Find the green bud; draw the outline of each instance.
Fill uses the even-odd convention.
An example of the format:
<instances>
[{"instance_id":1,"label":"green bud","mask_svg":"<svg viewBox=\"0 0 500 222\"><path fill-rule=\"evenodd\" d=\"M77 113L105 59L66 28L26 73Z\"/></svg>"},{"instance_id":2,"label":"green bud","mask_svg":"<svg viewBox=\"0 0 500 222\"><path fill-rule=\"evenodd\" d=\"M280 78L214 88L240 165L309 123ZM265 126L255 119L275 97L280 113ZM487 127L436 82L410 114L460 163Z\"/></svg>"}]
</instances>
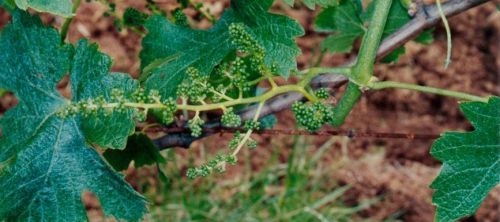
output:
<instances>
[{"instance_id":1,"label":"green bud","mask_svg":"<svg viewBox=\"0 0 500 222\"><path fill-rule=\"evenodd\" d=\"M111 100L115 102L122 101L124 98L124 91L120 89L112 89L111 94Z\"/></svg>"},{"instance_id":2,"label":"green bud","mask_svg":"<svg viewBox=\"0 0 500 222\"><path fill-rule=\"evenodd\" d=\"M243 23L232 23L229 27L229 32L232 44L237 47L238 50L243 53L254 54L261 54L263 55L265 51L263 48L248 31L246 27Z\"/></svg>"},{"instance_id":3,"label":"green bud","mask_svg":"<svg viewBox=\"0 0 500 222\"><path fill-rule=\"evenodd\" d=\"M237 163L237 159L236 157L232 155L228 155L226 158L226 161L224 161L232 165L236 165Z\"/></svg>"},{"instance_id":4,"label":"green bud","mask_svg":"<svg viewBox=\"0 0 500 222\"><path fill-rule=\"evenodd\" d=\"M140 88L136 90L132 95L133 100L139 103L146 103L148 100L148 96L146 96L146 95L143 88Z\"/></svg>"},{"instance_id":5,"label":"green bud","mask_svg":"<svg viewBox=\"0 0 500 222\"><path fill-rule=\"evenodd\" d=\"M194 137L198 137L202 135L202 126L205 122L201 119L199 117L195 117L195 118L188 121L188 126L191 131L191 135Z\"/></svg>"},{"instance_id":6,"label":"green bud","mask_svg":"<svg viewBox=\"0 0 500 222\"><path fill-rule=\"evenodd\" d=\"M157 90L150 90L148 96L148 100L151 102L157 102L161 100L160 92Z\"/></svg>"},{"instance_id":7,"label":"green bud","mask_svg":"<svg viewBox=\"0 0 500 222\"><path fill-rule=\"evenodd\" d=\"M215 168L216 172L220 174L225 173L226 171L226 166L225 164L221 164Z\"/></svg>"},{"instance_id":8,"label":"green bud","mask_svg":"<svg viewBox=\"0 0 500 222\"><path fill-rule=\"evenodd\" d=\"M241 140L241 134L238 130L233 136L233 139L231 139L228 146L229 146L229 149L234 150L236 149L239 144Z\"/></svg>"},{"instance_id":9,"label":"green bud","mask_svg":"<svg viewBox=\"0 0 500 222\"><path fill-rule=\"evenodd\" d=\"M119 100L117 107L114 109L119 113L125 113L127 111L127 107L125 105L125 101L121 100L120 102Z\"/></svg>"},{"instance_id":10,"label":"green bud","mask_svg":"<svg viewBox=\"0 0 500 222\"><path fill-rule=\"evenodd\" d=\"M253 149L257 148L258 144L257 141L253 140L254 139L249 139L246 145L247 145L248 148Z\"/></svg>"},{"instance_id":11,"label":"green bud","mask_svg":"<svg viewBox=\"0 0 500 222\"><path fill-rule=\"evenodd\" d=\"M195 178L199 177L199 173L197 169L195 168L189 168L186 173L186 176L191 179L197 179Z\"/></svg>"},{"instance_id":12,"label":"green bud","mask_svg":"<svg viewBox=\"0 0 500 222\"><path fill-rule=\"evenodd\" d=\"M292 106L292 111L295 115L298 124L304 127L309 131L313 132L319 129L327 122L333 117L331 107L327 105L318 102L311 105L307 105L301 102L295 102Z\"/></svg>"},{"instance_id":13,"label":"green bud","mask_svg":"<svg viewBox=\"0 0 500 222\"><path fill-rule=\"evenodd\" d=\"M246 121L244 125L244 129L248 131L249 130L260 130L260 123L259 121L255 121L251 120L252 121Z\"/></svg>"},{"instance_id":14,"label":"green bud","mask_svg":"<svg viewBox=\"0 0 500 222\"><path fill-rule=\"evenodd\" d=\"M183 9L177 8L172 12L173 20L174 18L174 23L179 26L188 27L189 25L188 19L187 17L182 10Z\"/></svg>"},{"instance_id":15,"label":"green bud","mask_svg":"<svg viewBox=\"0 0 500 222\"><path fill-rule=\"evenodd\" d=\"M329 89L323 88L320 89L315 92L316 97L318 97L320 99L325 100L329 98L330 96L330 94L328 90Z\"/></svg>"},{"instance_id":16,"label":"green bud","mask_svg":"<svg viewBox=\"0 0 500 222\"><path fill-rule=\"evenodd\" d=\"M228 108L222 116L221 118L221 122L224 127L228 127L232 128L239 127L241 124L241 120L240 116L239 116L233 112L233 108L231 107L232 108Z\"/></svg>"},{"instance_id":17,"label":"green bud","mask_svg":"<svg viewBox=\"0 0 500 222\"><path fill-rule=\"evenodd\" d=\"M140 110L136 110L134 117L138 122L144 122L146 119L147 118L147 114L146 110L142 111Z\"/></svg>"}]
</instances>

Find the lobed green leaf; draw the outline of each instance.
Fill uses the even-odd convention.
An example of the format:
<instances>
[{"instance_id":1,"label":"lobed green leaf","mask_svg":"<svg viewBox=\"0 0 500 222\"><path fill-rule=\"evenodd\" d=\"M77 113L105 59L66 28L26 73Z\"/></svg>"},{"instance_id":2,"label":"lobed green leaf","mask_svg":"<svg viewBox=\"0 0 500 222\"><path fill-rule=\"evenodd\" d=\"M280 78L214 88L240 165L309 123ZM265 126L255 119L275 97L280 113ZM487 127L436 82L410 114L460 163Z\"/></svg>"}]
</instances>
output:
<instances>
[{"instance_id":1,"label":"lobed green leaf","mask_svg":"<svg viewBox=\"0 0 500 222\"><path fill-rule=\"evenodd\" d=\"M0 220L15 221L86 221L86 212L81 199L83 192L87 191L95 193L102 205L105 215L114 217L121 220L136 221L141 219L146 210L146 201L125 182L122 176L113 171L96 151L87 144L94 138L89 130L82 130L84 118L77 116L61 119L55 114L70 102L56 91L56 84L72 67L71 76L76 101L80 98L84 98L93 91L106 92L106 88L99 84L110 84L103 81L107 63L91 63L92 61L75 61L88 58L82 55L89 55L102 61L107 61L102 54L96 53L96 48L83 41L79 43L74 57L74 50L70 45L60 45L60 37L55 29L44 27L40 20L24 12L16 11L13 15L13 22L0 33L0 87L13 92L19 100L19 104L8 111L0 121L4 134L0 141L0 207Z\"/></svg>"},{"instance_id":2,"label":"lobed green leaf","mask_svg":"<svg viewBox=\"0 0 500 222\"><path fill-rule=\"evenodd\" d=\"M71 75L73 101L79 102L103 96L107 101L111 101L111 93L113 89L119 89L123 91L126 98L130 98L134 92L139 88L138 83L134 80L129 75L117 73L108 74L111 67L111 58L99 52L96 45L89 45L85 39L77 43L77 48L73 60ZM124 149L127 142L127 137L135 131L135 123L133 119L133 111L129 110L124 112L114 112L112 115L102 110L95 115L91 115L82 117L82 128L87 139L91 142L105 148Z\"/></svg>"},{"instance_id":3,"label":"lobed green leaf","mask_svg":"<svg viewBox=\"0 0 500 222\"><path fill-rule=\"evenodd\" d=\"M500 183L500 97L491 97L488 103L474 102L465 102L460 105L467 119L469 119L475 128L474 131L465 133L457 132L447 132L433 144L431 154L437 159L443 162L443 166L439 175L431 184L431 188L436 190L433 196L433 202L437 207L436 220L440 222L453 221L465 216L473 214L477 209L485 198L490 190Z\"/></svg>"},{"instance_id":4,"label":"lobed green leaf","mask_svg":"<svg viewBox=\"0 0 500 222\"><path fill-rule=\"evenodd\" d=\"M360 16L360 12L359 7L352 1L344 1L340 1L339 6L330 7L322 11L318 16L315 22L316 27L318 31L327 32L334 32L335 34L329 36L322 44L322 48L331 52L340 53L351 52L354 41L362 36L366 30Z\"/></svg>"},{"instance_id":5,"label":"lobed green leaf","mask_svg":"<svg viewBox=\"0 0 500 222\"><path fill-rule=\"evenodd\" d=\"M337 6L329 7L323 10L317 17L315 22L316 30L320 32L333 32L322 44L322 50L327 50L333 53L346 53L350 52L355 41L363 36L366 30L366 25L373 14L374 0L369 4L364 12L361 5L358 1L345 0L341 0ZM412 19L404 5L401 1L393 1L387 20L383 35L384 38L392 34L398 30ZM392 62L397 61L399 57L405 52L404 47L401 47L385 57L382 62ZM414 40L421 43L426 44L432 42L432 35L430 31L426 31L419 36Z\"/></svg>"},{"instance_id":6,"label":"lobed green leaf","mask_svg":"<svg viewBox=\"0 0 500 222\"><path fill-rule=\"evenodd\" d=\"M287 78L291 70L296 70L296 56L301 52L294 41L295 37L303 35L304 31L298 23L285 16L273 14L267 12L272 4L273 0L250 1L238 0L232 0L230 9L226 11L211 30L198 30L174 25L164 18L157 16L151 18L146 24L148 32L142 43L143 49L140 56L142 69L147 67L148 73L144 74L149 76L145 82L146 89L160 89L162 97L175 97L177 85L184 79L186 68L193 67L208 75L224 58L233 53L236 49L231 43L229 33L229 25L233 23L244 23L249 29L266 51L265 62L269 67L275 65L279 73ZM149 64L156 64L158 65L152 68Z\"/></svg>"}]
</instances>

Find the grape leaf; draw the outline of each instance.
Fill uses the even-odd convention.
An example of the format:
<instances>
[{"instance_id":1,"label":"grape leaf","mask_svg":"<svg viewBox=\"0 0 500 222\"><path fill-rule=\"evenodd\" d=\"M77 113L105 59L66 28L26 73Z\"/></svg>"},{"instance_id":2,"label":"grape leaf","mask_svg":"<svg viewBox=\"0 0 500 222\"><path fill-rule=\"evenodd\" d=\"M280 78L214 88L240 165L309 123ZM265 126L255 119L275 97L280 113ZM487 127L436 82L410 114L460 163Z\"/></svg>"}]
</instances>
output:
<instances>
[{"instance_id":1,"label":"grape leaf","mask_svg":"<svg viewBox=\"0 0 500 222\"><path fill-rule=\"evenodd\" d=\"M177 85L184 79L186 67L195 67L206 75L227 56L236 50L230 42L228 26L232 23L243 23L248 26L251 33L266 50L265 62L268 66L275 65L279 73L287 77L290 71L296 69L296 58L300 51L293 39L304 34L302 27L295 21L284 16L273 14L267 12L272 4L273 0L248 1L244 0L232 0L230 9L226 11L211 30L196 30L184 27L176 26L164 18L157 16L151 18L146 24L148 32L142 43L143 49L140 56L142 68L148 67L149 73L145 83L146 88L157 89L161 90L161 95L165 97L174 97ZM147 66L165 58L170 58L165 62L161 62L153 68ZM172 56L176 58L171 61Z\"/></svg>"},{"instance_id":2,"label":"grape leaf","mask_svg":"<svg viewBox=\"0 0 500 222\"><path fill-rule=\"evenodd\" d=\"M16 6L23 10L27 10L28 7L33 9L39 12L46 12L64 17L71 17L73 16L72 9L73 5L72 0L15 0Z\"/></svg>"},{"instance_id":3,"label":"grape leaf","mask_svg":"<svg viewBox=\"0 0 500 222\"><path fill-rule=\"evenodd\" d=\"M324 10L318 17L316 21L316 25L319 30L337 33L329 36L322 44L322 49L327 49L332 52L342 53L351 51L354 41L364 34L366 28L365 28L361 19L359 16L359 11L356 6L352 1L341 1L340 5L336 7L331 7Z\"/></svg>"},{"instance_id":4,"label":"grape leaf","mask_svg":"<svg viewBox=\"0 0 500 222\"><path fill-rule=\"evenodd\" d=\"M443 162L443 166L439 175L431 184L431 188L436 190L433 196L433 202L437 207L436 220L441 222L448 221L454 221L462 217L473 214L487 195L489 191L497 185L500 181L500 97L491 97L488 103L474 102L466 102L461 104L461 109L474 126L474 131L465 133L457 132L446 132L441 138L434 142L431 153L435 158Z\"/></svg>"},{"instance_id":5,"label":"grape leaf","mask_svg":"<svg viewBox=\"0 0 500 222\"><path fill-rule=\"evenodd\" d=\"M384 57L381 61L381 62L385 63L398 62L400 56L405 54L406 50L407 49L403 46L395 49L390 53Z\"/></svg>"},{"instance_id":6,"label":"grape leaf","mask_svg":"<svg viewBox=\"0 0 500 222\"><path fill-rule=\"evenodd\" d=\"M428 29L423 32L413 40L416 42L425 45L431 44L434 40L433 34L433 29L431 28L432 29Z\"/></svg>"},{"instance_id":7,"label":"grape leaf","mask_svg":"<svg viewBox=\"0 0 500 222\"><path fill-rule=\"evenodd\" d=\"M135 134L130 136L126 147L124 150L114 150L108 149L103 155L110 165L112 165L115 170L120 171L128 169L130 162L134 160L134 165L136 168L157 163L165 163L166 161L161 155L158 148L154 145L152 141L144 134Z\"/></svg>"},{"instance_id":8,"label":"grape leaf","mask_svg":"<svg viewBox=\"0 0 500 222\"><path fill-rule=\"evenodd\" d=\"M97 45L88 46L87 41L83 40L77 44L77 49L73 59L71 75L73 101L83 101L101 96L109 102L111 99L111 91L115 88L124 91L125 98L130 98L134 92L138 89L138 83L129 76L125 74L115 73L108 74L111 66L111 58L101 53L97 49ZM105 148L124 149L126 145L128 136L132 134L135 130L135 123L133 119L133 111L129 110L122 113L116 112L111 115L102 109L95 115L91 115L87 117L82 117L82 129L85 133L85 137L91 142Z\"/></svg>"},{"instance_id":9,"label":"grape leaf","mask_svg":"<svg viewBox=\"0 0 500 222\"><path fill-rule=\"evenodd\" d=\"M11 12L16 9L16 5L14 1L15 0L0 0L0 7L2 7L8 11Z\"/></svg>"},{"instance_id":10,"label":"grape leaf","mask_svg":"<svg viewBox=\"0 0 500 222\"><path fill-rule=\"evenodd\" d=\"M322 7L325 7L334 6L338 4L338 0L300 0L310 9L315 9L316 5L318 5ZM294 6L295 0L284 0L284 2L291 6Z\"/></svg>"},{"instance_id":11,"label":"grape leaf","mask_svg":"<svg viewBox=\"0 0 500 222\"><path fill-rule=\"evenodd\" d=\"M6 113L0 124L4 134L0 140L0 201L0 220L15 221L86 221L86 212L81 199L83 191L89 191L95 193L102 205L105 215L128 221L136 221L141 219L146 210L146 201L128 185L120 175L113 171L96 151L87 145L86 133L81 130L82 118L78 116L61 119L55 114L69 102L58 93L55 85L69 71L74 49L70 45L60 45L60 37L55 29L44 27L39 18L30 16L28 13L17 11L13 13L13 21L0 33L0 87L15 93L20 103ZM94 90L100 90L98 81L87 78L89 74L81 72L82 78ZM95 51L84 42L79 44L76 54L85 54L80 51ZM73 70L84 70L77 67L80 62L74 61ZM101 63L93 63L94 67L108 68ZM71 87L85 92L81 86L74 85ZM71 75L78 73L73 71Z\"/></svg>"},{"instance_id":12,"label":"grape leaf","mask_svg":"<svg viewBox=\"0 0 500 222\"><path fill-rule=\"evenodd\" d=\"M358 2L349 0L341 0L338 6L329 7L323 10L317 17L315 22L316 30L320 32L333 32L333 34L327 37L322 44L322 49L327 50L333 53L346 53L351 51L354 41L362 37L366 30L366 24L368 24L374 9L374 0L370 3L364 12L362 8ZM389 13L383 35L383 39L395 32L411 20L411 18L401 1L393 1ZM387 55L382 61L385 62L392 62L397 61L400 55L404 54L404 46ZM432 36L428 30L415 39L427 45L432 40Z\"/></svg>"}]
</instances>

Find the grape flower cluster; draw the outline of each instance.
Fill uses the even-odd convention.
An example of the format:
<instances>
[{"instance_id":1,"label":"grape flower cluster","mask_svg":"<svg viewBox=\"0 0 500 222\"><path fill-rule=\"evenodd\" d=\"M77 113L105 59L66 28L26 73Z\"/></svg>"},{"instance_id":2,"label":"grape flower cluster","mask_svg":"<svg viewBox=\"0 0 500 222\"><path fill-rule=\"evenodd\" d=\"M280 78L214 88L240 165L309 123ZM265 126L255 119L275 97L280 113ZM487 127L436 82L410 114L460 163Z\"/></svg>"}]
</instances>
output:
<instances>
[{"instance_id":1,"label":"grape flower cluster","mask_svg":"<svg viewBox=\"0 0 500 222\"><path fill-rule=\"evenodd\" d=\"M188 121L188 126L191 131L191 135L194 137L198 137L202 135L203 131L202 127L205 122L205 121L198 116L195 116L194 118Z\"/></svg>"},{"instance_id":2,"label":"grape flower cluster","mask_svg":"<svg viewBox=\"0 0 500 222\"><path fill-rule=\"evenodd\" d=\"M265 52L264 48L259 44L255 38L249 32L246 27L243 23L232 23L229 27L229 32L231 39L232 44L235 45L240 52L248 54L254 54L254 56L264 56Z\"/></svg>"},{"instance_id":3,"label":"grape flower cluster","mask_svg":"<svg viewBox=\"0 0 500 222\"><path fill-rule=\"evenodd\" d=\"M186 174L188 178L193 179L197 178L198 177L205 177L211 174L214 170L219 173L224 173L226 170L225 166L227 165L225 164L235 165L237 162L237 158L233 155L218 154L215 158L211 160L207 163L195 168L190 168L188 169Z\"/></svg>"},{"instance_id":4,"label":"grape flower cluster","mask_svg":"<svg viewBox=\"0 0 500 222\"><path fill-rule=\"evenodd\" d=\"M328 99L330 96L330 94L327 88L322 88L320 89L315 92L315 96L319 99L324 100Z\"/></svg>"},{"instance_id":5,"label":"grape flower cluster","mask_svg":"<svg viewBox=\"0 0 500 222\"><path fill-rule=\"evenodd\" d=\"M189 26L189 22L187 17L184 13L181 8L178 8L173 11L172 10L172 15L174 23L175 24L179 26L187 27Z\"/></svg>"},{"instance_id":6,"label":"grape flower cluster","mask_svg":"<svg viewBox=\"0 0 500 222\"><path fill-rule=\"evenodd\" d=\"M226 109L224 113L221 118L221 122L222 126L232 128L239 127L241 124L241 120L240 116L234 113L232 107L229 107L231 108Z\"/></svg>"},{"instance_id":7,"label":"grape flower cluster","mask_svg":"<svg viewBox=\"0 0 500 222\"><path fill-rule=\"evenodd\" d=\"M186 69L187 78L178 86L177 91L177 95L186 101L191 102L197 104L203 103L207 96L207 91L209 91L210 85L208 82L208 75L201 74L199 70L193 67L190 67Z\"/></svg>"},{"instance_id":8,"label":"grape flower cluster","mask_svg":"<svg viewBox=\"0 0 500 222\"><path fill-rule=\"evenodd\" d=\"M188 177L193 178L207 175L214 171L223 172L227 164L235 164L237 160L236 155L243 146L253 149L257 147L257 142L250 137L252 132L260 129L261 125L259 121L253 120L243 122L239 115L235 113L236 107L224 105L224 102L243 99L248 96L254 96L254 91L259 81L273 75L277 70L275 66L267 67L264 61L266 52L252 33L243 23L234 23L229 25L229 34L231 42L236 50L234 54L229 55L209 73L203 73L195 67L188 67L185 71L185 78L177 87L177 98L163 98L159 90L147 90L141 87L132 92L125 92L120 89L113 89L108 99L104 96L71 103L59 112L59 116L64 117L76 115L80 113L84 116L95 115L102 112L107 115L114 112L127 113L138 121L146 121L149 111L155 110L154 114L160 122L166 125L173 123L176 119L176 115L180 108L188 106L193 107L220 104L219 108L225 111L219 120L224 127L235 128L241 127L247 133L236 132L229 145L230 154L219 154L214 159L199 167L189 169L187 173ZM200 112L196 109L182 110L185 118L190 116L188 112L195 112L191 119L186 119L185 125L190 129L192 137L200 137L203 133L203 125L207 122L200 116ZM183 22L185 18L180 9L172 14L177 22ZM323 98L325 93L319 90L316 94L318 98ZM138 12L130 9L129 14L138 14Z\"/></svg>"},{"instance_id":9,"label":"grape flower cluster","mask_svg":"<svg viewBox=\"0 0 500 222\"><path fill-rule=\"evenodd\" d=\"M300 102L295 102L292 106L292 112L294 113L297 123L302 126L309 131L313 132L318 130L326 123L330 122L333 117L333 113L332 108L330 105L319 102L316 102L311 104Z\"/></svg>"}]
</instances>

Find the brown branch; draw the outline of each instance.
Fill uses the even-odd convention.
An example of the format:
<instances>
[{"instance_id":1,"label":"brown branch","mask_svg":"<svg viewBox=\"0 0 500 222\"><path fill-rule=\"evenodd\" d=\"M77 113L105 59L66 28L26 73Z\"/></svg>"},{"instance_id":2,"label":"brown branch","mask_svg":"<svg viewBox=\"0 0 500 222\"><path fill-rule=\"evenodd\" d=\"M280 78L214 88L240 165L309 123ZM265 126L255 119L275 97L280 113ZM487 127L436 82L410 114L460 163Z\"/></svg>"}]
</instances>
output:
<instances>
[{"instance_id":1,"label":"brown branch","mask_svg":"<svg viewBox=\"0 0 500 222\"><path fill-rule=\"evenodd\" d=\"M382 42L377 55L379 59L384 57L395 49L399 48L407 42L412 40L426 29L434 26L441 20L436 5L420 5L419 9L415 17L398 31L388 37ZM267 102L262 111L262 116L264 116L281 111L290 107L295 102L303 99L302 95L294 93L287 93L279 96ZM180 132L178 133L171 133L153 142L161 149L165 149L173 147L188 147L191 143L199 138L192 138L188 132ZM450 17L474 7L487 2L491 0L450 0L443 4L443 10L446 16ZM312 80L311 85L314 88L326 87L331 88L337 88L347 83L348 79L343 76L334 74L328 74L319 76ZM255 114L256 106L242 110L240 114L243 120L248 120ZM220 126L216 120L204 126L208 129ZM210 131L202 134L202 137L211 135ZM354 60L345 65L354 64Z\"/></svg>"}]
</instances>

